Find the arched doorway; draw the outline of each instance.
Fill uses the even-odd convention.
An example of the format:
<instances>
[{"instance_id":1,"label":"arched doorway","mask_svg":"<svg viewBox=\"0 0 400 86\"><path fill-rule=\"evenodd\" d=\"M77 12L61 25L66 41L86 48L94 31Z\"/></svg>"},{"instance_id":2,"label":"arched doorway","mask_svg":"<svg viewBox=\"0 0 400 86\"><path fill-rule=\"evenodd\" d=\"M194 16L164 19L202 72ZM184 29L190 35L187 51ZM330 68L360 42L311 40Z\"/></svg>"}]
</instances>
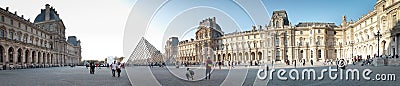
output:
<instances>
[{"instance_id":1,"label":"arched doorway","mask_svg":"<svg viewBox=\"0 0 400 86\"><path fill-rule=\"evenodd\" d=\"M51 57L49 53L47 55L47 64L51 64Z\"/></svg>"},{"instance_id":2,"label":"arched doorway","mask_svg":"<svg viewBox=\"0 0 400 86\"><path fill-rule=\"evenodd\" d=\"M232 56L229 52L228 55L228 61L232 61Z\"/></svg>"},{"instance_id":3,"label":"arched doorway","mask_svg":"<svg viewBox=\"0 0 400 86\"><path fill-rule=\"evenodd\" d=\"M22 55L22 49L20 47L18 50L17 57L17 61L18 63L22 63L22 57L23 53Z\"/></svg>"},{"instance_id":4,"label":"arched doorway","mask_svg":"<svg viewBox=\"0 0 400 86\"><path fill-rule=\"evenodd\" d=\"M7 61L11 64L13 64L14 60L13 61L14 58L13 53L14 55L14 50L11 46L8 50L8 55L9 59L8 57L9 61Z\"/></svg>"},{"instance_id":5,"label":"arched doorway","mask_svg":"<svg viewBox=\"0 0 400 86\"><path fill-rule=\"evenodd\" d=\"M4 60L2 59L4 59L4 55L2 54L4 54L4 50L3 46L0 46L0 64L2 64Z\"/></svg>"},{"instance_id":6,"label":"arched doorway","mask_svg":"<svg viewBox=\"0 0 400 86\"><path fill-rule=\"evenodd\" d=\"M25 53L25 63L29 63L30 58L29 57L29 50L26 50Z\"/></svg>"},{"instance_id":7,"label":"arched doorway","mask_svg":"<svg viewBox=\"0 0 400 86\"><path fill-rule=\"evenodd\" d=\"M237 61L238 59L236 53L234 53L233 56L234 60L233 58L233 61Z\"/></svg>"},{"instance_id":8,"label":"arched doorway","mask_svg":"<svg viewBox=\"0 0 400 86\"><path fill-rule=\"evenodd\" d=\"M34 64L36 64L37 60L36 62L36 58L35 54L36 56L35 51L32 51L31 57L32 59L31 63Z\"/></svg>"},{"instance_id":9,"label":"arched doorway","mask_svg":"<svg viewBox=\"0 0 400 86\"><path fill-rule=\"evenodd\" d=\"M41 52L38 51L37 62L39 65L42 61L41 62L42 58L41 60L42 55L41 57Z\"/></svg>"},{"instance_id":10,"label":"arched doorway","mask_svg":"<svg viewBox=\"0 0 400 86\"><path fill-rule=\"evenodd\" d=\"M244 62L246 62L247 63L249 59L249 55L247 51L245 54Z\"/></svg>"},{"instance_id":11,"label":"arched doorway","mask_svg":"<svg viewBox=\"0 0 400 86\"><path fill-rule=\"evenodd\" d=\"M249 60L254 61L256 57L256 56L254 52L252 52L251 55L251 59Z\"/></svg>"},{"instance_id":12,"label":"arched doorway","mask_svg":"<svg viewBox=\"0 0 400 86\"><path fill-rule=\"evenodd\" d=\"M242 54L243 53L239 53L238 58L239 61L243 61L243 57L244 58Z\"/></svg>"}]
</instances>

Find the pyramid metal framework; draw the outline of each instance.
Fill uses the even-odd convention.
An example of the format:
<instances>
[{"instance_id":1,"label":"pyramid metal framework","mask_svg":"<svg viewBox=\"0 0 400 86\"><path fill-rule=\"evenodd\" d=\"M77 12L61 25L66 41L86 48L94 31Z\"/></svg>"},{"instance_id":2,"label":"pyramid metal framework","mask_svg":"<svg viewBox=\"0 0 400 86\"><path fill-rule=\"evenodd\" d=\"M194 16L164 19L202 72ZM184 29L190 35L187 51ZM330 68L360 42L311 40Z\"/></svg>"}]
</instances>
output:
<instances>
[{"instance_id":1,"label":"pyramid metal framework","mask_svg":"<svg viewBox=\"0 0 400 86\"><path fill-rule=\"evenodd\" d=\"M130 56L129 57L127 62L128 64L139 65L149 65L147 64L158 62L158 63L163 62L163 56L159 50L158 50L143 37L141 39Z\"/></svg>"}]
</instances>

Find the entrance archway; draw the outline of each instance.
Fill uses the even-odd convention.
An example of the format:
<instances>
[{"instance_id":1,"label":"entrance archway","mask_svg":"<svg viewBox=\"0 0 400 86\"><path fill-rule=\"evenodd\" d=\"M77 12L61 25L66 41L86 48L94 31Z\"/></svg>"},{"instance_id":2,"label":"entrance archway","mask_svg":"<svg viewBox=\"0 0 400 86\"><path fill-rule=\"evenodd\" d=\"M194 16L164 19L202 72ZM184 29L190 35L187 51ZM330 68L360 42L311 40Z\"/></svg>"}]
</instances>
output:
<instances>
[{"instance_id":1,"label":"entrance archway","mask_svg":"<svg viewBox=\"0 0 400 86\"><path fill-rule=\"evenodd\" d=\"M4 60L2 59L4 59L4 55L2 54L4 54L4 50L3 46L0 46L0 63L2 64Z\"/></svg>"},{"instance_id":2,"label":"entrance archway","mask_svg":"<svg viewBox=\"0 0 400 86\"><path fill-rule=\"evenodd\" d=\"M41 57L41 52L38 52L37 62L39 65L42 61L41 60L42 55Z\"/></svg>"},{"instance_id":3,"label":"entrance archway","mask_svg":"<svg viewBox=\"0 0 400 86\"><path fill-rule=\"evenodd\" d=\"M29 63L30 58L29 57L29 50L26 50L25 53L25 63Z\"/></svg>"},{"instance_id":4,"label":"entrance archway","mask_svg":"<svg viewBox=\"0 0 400 86\"><path fill-rule=\"evenodd\" d=\"M36 58L35 54L36 56L35 51L32 51L31 57L32 59L31 63L36 64L37 60L36 62Z\"/></svg>"},{"instance_id":5,"label":"entrance archway","mask_svg":"<svg viewBox=\"0 0 400 86\"><path fill-rule=\"evenodd\" d=\"M22 50L23 49L19 48L17 54L18 52L17 57L17 61L18 63L22 63L22 57L23 53L22 55Z\"/></svg>"},{"instance_id":6,"label":"entrance archway","mask_svg":"<svg viewBox=\"0 0 400 86\"><path fill-rule=\"evenodd\" d=\"M10 62L11 65L14 61L13 59L14 59L13 53L14 55L14 50L11 46L8 50L8 55L9 59L8 57L9 61L7 62Z\"/></svg>"},{"instance_id":7,"label":"entrance archway","mask_svg":"<svg viewBox=\"0 0 400 86\"><path fill-rule=\"evenodd\" d=\"M256 56L254 52L252 52L251 55L251 61L254 61L255 60L255 56Z\"/></svg>"}]
</instances>

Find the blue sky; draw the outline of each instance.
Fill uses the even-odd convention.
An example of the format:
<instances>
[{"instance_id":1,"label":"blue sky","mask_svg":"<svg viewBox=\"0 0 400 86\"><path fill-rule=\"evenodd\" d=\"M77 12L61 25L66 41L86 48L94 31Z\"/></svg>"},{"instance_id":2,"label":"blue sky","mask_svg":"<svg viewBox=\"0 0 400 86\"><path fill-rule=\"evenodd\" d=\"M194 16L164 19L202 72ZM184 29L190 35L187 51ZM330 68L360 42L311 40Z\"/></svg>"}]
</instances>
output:
<instances>
[{"instance_id":1,"label":"blue sky","mask_svg":"<svg viewBox=\"0 0 400 86\"><path fill-rule=\"evenodd\" d=\"M367 14L369 10L373 11L373 6L375 5L376 1L377 0L262 0L268 10L269 13L272 13L272 11L277 10L282 10L282 9L287 11L289 17L289 21L291 21L293 25L294 24L298 24L298 22L332 22L336 23L336 25L340 24L342 20L341 20L343 15L346 15L348 19L347 18L348 21L352 20L356 20L362 16L362 15Z\"/></svg>"},{"instance_id":2,"label":"blue sky","mask_svg":"<svg viewBox=\"0 0 400 86\"><path fill-rule=\"evenodd\" d=\"M250 30L252 25L267 25L273 12L277 10L286 10L288 14L289 20L294 26L300 22L329 22L338 25L341 23L342 16L346 15L348 21L352 20L356 20L370 10L372 10L376 0L263 0L259 1L255 0L216 0L172 0L165 3L154 16L154 17L150 23L145 37L159 50L163 51L163 44L168 37L175 36L179 37L179 40L187 40L194 37L196 29L192 29L202 20L206 18L215 17L217 18L217 22L225 33L231 33L237 31L241 31ZM252 14L257 14L259 15L248 16ZM253 9L246 9L247 6ZM259 3L262 3L260 7ZM184 36L181 34L187 34Z\"/></svg>"}]
</instances>

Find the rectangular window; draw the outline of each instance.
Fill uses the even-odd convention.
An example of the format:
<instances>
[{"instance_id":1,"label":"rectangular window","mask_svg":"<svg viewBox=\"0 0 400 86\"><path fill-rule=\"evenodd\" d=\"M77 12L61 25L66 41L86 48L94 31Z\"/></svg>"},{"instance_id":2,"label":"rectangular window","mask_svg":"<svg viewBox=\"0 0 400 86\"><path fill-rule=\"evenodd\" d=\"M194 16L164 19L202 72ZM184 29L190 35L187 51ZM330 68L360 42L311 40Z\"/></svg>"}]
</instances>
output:
<instances>
[{"instance_id":1,"label":"rectangular window","mask_svg":"<svg viewBox=\"0 0 400 86\"><path fill-rule=\"evenodd\" d=\"M13 40L13 32L10 31L9 34L9 38Z\"/></svg>"},{"instance_id":2,"label":"rectangular window","mask_svg":"<svg viewBox=\"0 0 400 86\"><path fill-rule=\"evenodd\" d=\"M5 36L5 30L1 29L0 31L0 35L3 39Z\"/></svg>"},{"instance_id":3,"label":"rectangular window","mask_svg":"<svg viewBox=\"0 0 400 86\"><path fill-rule=\"evenodd\" d=\"M311 49L311 54L310 58L313 58L313 51Z\"/></svg>"},{"instance_id":4,"label":"rectangular window","mask_svg":"<svg viewBox=\"0 0 400 86\"><path fill-rule=\"evenodd\" d=\"M10 25L14 26L13 25L13 22L15 21L11 20L10 21Z\"/></svg>"},{"instance_id":5,"label":"rectangular window","mask_svg":"<svg viewBox=\"0 0 400 86\"><path fill-rule=\"evenodd\" d=\"M5 20L4 16L1 16L0 19L1 17L1 22L4 22Z\"/></svg>"},{"instance_id":6,"label":"rectangular window","mask_svg":"<svg viewBox=\"0 0 400 86\"><path fill-rule=\"evenodd\" d=\"M397 24L397 16L395 15L393 15L393 25L396 26Z\"/></svg>"},{"instance_id":7,"label":"rectangular window","mask_svg":"<svg viewBox=\"0 0 400 86\"><path fill-rule=\"evenodd\" d=\"M17 33L17 40L20 41L21 41L21 34L19 33Z\"/></svg>"},{"instance_id":8,"label":"rectangular window","mask_svg":"<svg viewBox=\"0 0 400 86\"><path fill-rule=\"evenodd\" d=\"M278 48L279 44L279 38L277 36L275 39L275 46L277 46Z\"/></svg>"}]
</instances>

